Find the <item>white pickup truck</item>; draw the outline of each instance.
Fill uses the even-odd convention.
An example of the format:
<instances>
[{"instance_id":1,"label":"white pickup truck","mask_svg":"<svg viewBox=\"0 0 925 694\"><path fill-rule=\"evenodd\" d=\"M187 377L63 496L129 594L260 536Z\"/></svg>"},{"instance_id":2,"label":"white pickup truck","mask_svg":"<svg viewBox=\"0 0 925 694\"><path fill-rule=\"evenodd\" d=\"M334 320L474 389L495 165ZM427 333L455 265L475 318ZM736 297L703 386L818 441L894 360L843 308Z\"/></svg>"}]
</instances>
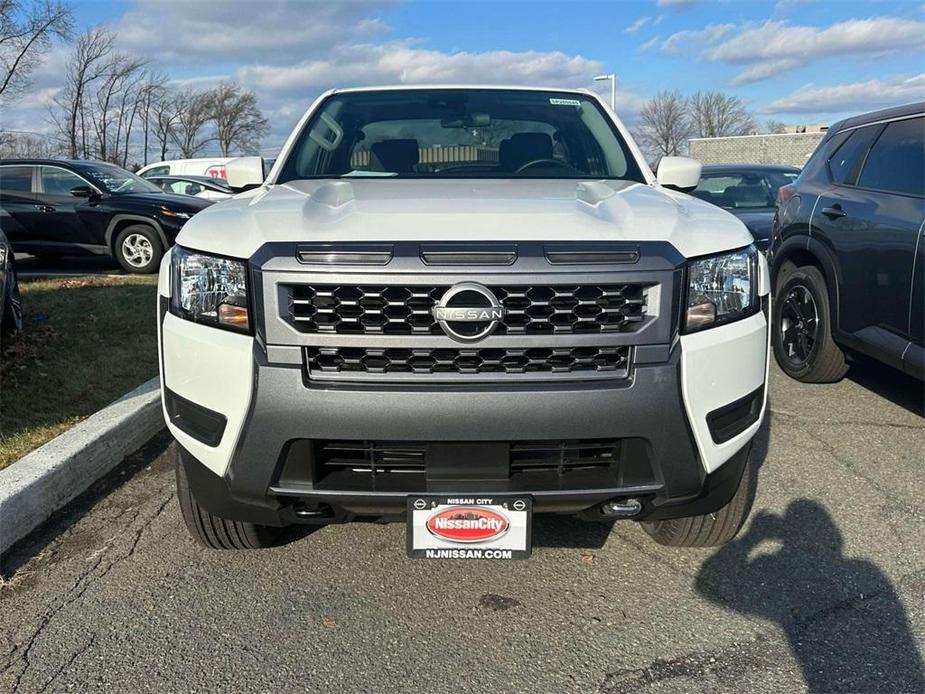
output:
<instances>
[{"instance_id":1,"label":"white pickup truck","mask_svg":"<svg viewBox=\"0 0 925 694\"><path fill-rule=\"evenodd\" d=\"M530 555L532 513L576 514L590 520L633 519L664 545L701 546L725 543L737 533L751 509L756 465L749 452L765 410L768 355L768 269L744 225L725 211L684 194L697 185L701 165L683 158L663 158L656 178L619 120L593 92L551 89L453 86L351 89L326 92L308 109L265 179L260 158L228 162L228 183L247 192L206 209L188 222L160 268L159 327L164 415L178 446L177 480L183 515L192 534L210 548L240 549L267 546L290 524L392 519L407 522L407 552L414 558L520 558Z\"/></svg>"}]
</instances>

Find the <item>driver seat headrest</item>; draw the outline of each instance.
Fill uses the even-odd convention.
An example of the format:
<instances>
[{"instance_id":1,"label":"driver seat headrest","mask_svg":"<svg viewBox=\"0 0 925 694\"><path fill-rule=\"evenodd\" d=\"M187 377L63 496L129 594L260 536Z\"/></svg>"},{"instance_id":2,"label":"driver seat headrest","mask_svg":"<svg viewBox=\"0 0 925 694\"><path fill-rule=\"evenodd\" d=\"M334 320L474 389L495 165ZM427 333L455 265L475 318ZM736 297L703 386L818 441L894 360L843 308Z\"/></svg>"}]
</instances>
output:
<instances>
[{"instance_id":1,"label":"driver seat headrest","mask_svg":"<svg viewBox=\"0 0 925 694\"><path fill-rule=\"evenodd\" d=\"M417 139L394 139L377 142L370 147L370 170L375 171L401 173L411 173L415 165L419 163L419 145Z\"/></svg>"},{"instance_id":2,"label":"driver seat headrest","mask_svg":"<svg viewBox=\"0 0 925 694\"><path fill-rule=\"evenodd\" d=\"M513 135L508 139L501 142L499 149L499 165L502 170L511 172L515 171L524 164L539 159L552 159L553 149L552 137L545 133L534 133L518 133Z\"/></svg>"}]
</instances>

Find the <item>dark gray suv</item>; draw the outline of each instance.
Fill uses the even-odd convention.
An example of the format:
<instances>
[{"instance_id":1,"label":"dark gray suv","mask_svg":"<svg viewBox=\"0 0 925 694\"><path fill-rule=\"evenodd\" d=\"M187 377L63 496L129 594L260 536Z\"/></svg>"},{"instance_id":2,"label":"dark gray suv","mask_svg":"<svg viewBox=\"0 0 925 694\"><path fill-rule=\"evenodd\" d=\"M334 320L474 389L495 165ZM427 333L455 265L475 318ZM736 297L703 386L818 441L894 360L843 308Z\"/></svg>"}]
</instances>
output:
<instances>
[{"instance_id":1,"label":"dark gray suv","mask_svg":"<svg viewBox=\"0 0 925 694\"><path fill-rule=\"evenodd\" d=\"M776 359L786 374L805 382L828 382L840 379L847 370L845 351L864 353L922 380L925 369L923 334L925 267L925 243L922 238L925 217L925 102L854 117L832 126L796 181L780 189L769 257L775 294L772 342Z\"/></svg>"}]
</instances>

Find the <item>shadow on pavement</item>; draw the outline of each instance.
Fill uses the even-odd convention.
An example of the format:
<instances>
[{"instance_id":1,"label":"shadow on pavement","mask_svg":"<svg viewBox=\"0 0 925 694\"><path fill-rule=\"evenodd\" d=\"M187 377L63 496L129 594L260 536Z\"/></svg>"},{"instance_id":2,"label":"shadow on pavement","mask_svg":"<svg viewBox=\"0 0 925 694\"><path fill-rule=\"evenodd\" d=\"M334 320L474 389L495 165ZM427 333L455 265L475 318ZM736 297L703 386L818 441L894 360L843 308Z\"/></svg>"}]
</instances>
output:
<instances>
[{"instance_id":1,"label":"shadow on pavement","mask_svg":"<svg viewBox=\"0 0 925 694\"><path fill-rule=\"evenodd\" d=\"M535 547L590 549L600 549L605 544L613 529L614 522L602 522L582 520L571 516L534 516L532 542Z\"/></svg>"},{"instance_id":2,"label":"shadow on pavement","mask_svg":"<svg viewBox=\"0 0 925 694\"><path fill-rule=\"evenodd\" d=\"M703 564L696 581L697 590L711 601L738 612L776 622L785 633L810 692L851 691L866 692L925 691L924 669L903 607L888 577L871 561L845 558L841 533L825 509L814 500L800 499L793 501L782 516L763 512L756 515L747 532L718 551Z\"/></svg>"},{"instance_id":3,"label":"shadow on pavement","mask_svg":"<svg viewBox=\"0 0 925 694\"><path fill-rule=\"evenodd\" d=\"M16 254L16 271L23 280L33 277L52 276L85 275L108 274L125 274L114 258L107 256L92 255L80 256L69 256L50 258L39 258L25 254Z\"/></svg>"},{"instance_id":4,"label":"shadow on pavement","mask_svg":"<svg viewBox=\"0 0 925 694\"><path fill-rule=\"evenodd\" d=\"M846 377L850 380L903 408L925 418L925 384L899 370L865 357L859 356L852 363Z\"/></svg>"}]
</instances>

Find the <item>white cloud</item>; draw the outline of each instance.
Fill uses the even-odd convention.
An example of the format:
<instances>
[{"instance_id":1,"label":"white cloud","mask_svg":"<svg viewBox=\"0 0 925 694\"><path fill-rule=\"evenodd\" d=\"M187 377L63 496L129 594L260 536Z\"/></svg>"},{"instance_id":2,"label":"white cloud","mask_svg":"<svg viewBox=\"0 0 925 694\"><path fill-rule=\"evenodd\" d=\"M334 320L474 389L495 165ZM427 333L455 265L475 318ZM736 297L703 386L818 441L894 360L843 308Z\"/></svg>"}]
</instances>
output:
<instances>
[{"instance_id":1,"label":"white cloud","mask_svg":"<svg viewBox=\"0 0 925 694\"><path fill-rule=\"evenodd\" d=\"M925 22L914 20L883 17L863 20L849 20L824 28L808 26L793 26L781 21L769 21L757 26L746 27L735 36L721 43L707 53L707 58L712 61L745 64L772 59L798 59L805 63L815 59L844 55L862 55L925 48Z\"/></svg>"},{"instance_id":2,"label":"white cloud","mask_svg":"<svg viewBox=\"0 0 925 694\"><path fill-rule=\"evenodd\" d=\"M735 24L710 24L699 30L684 30L675 33L655 44L662 52L671 55L675 55L695 53L703 50L705 46L714 44L734 30Z\"/></svg>"},{"instance_id":3,"label":"white cloud","mask_svg":"<svg viewBox=\"0 0 925 694\"><path fill-rule=\"evenodd\" d=\"M909 77L900 77L884 80L874 80L821 87L814 84L807 84L786 96L773 101L765 110L768 113L831 113L858 112L923 100L925 100L925 73Z\"/></svg>"},{"instance_id":4,"label":"white cloud","mask_svg":"<svg viewBox=\"0 0 925 694\"><path fill-rule=\"evenodd\" d=\"M657 48L668 55L698 55L705 61L740 66L740 70L732 84L746 84L774 77L821 59L843 56L878 56L913 50L921 53L925 48L925 22L912 19L879 17L870 19L852 19L824 27L791 24L785 21L769 20L759 24L711 24L699 30L687 30L674 33L663 40L651 41L644 45L644 49Z\"/></svg>"},{"instance_id":5,"label":"white cloud","mask_svg":"<svg viewBox=\"0 0 925 694\"><path fill-rule=\"evenodd\" d=\"M668 7L680 9L686 9L694 5L699 4L703 0L657 0L657 5L660 7Z\"/></svg>"},{"instance_id":6,"label":"white cloud","mask_svg":"<svg viewBox=\"0 0 925 694\"><path fill-rule=\"evenodd\" d=\"M652 16L641 16L631 24L624 29L624 33L633 34L637 32L647 24L652 21Z\"/></svg>"},{"instance_id":7,"label":"white cloud","mask_svg":"<svg viewBox=\"0 0 925 694\"><path fill-rule=\"evenodd\" d=\"M336 47L328 55L283 66L263 64L246 65L235 71L235 77L247 85L268 93L287 94L309 90L319 91L332 86L358 86L375 84L442 83L522 83L558 86L574 86L587 84L593 75L603 69L600 62L557 52L522 52L496 51L477 53L463 52L449 53L423 48L412 42L391 42L383 45L363 44Z\"/></svg>"},{"instance_id":8,"label":"white cloud","mask_svg":"<svg viewBox=\"0 0 925 694\"><path fill-rule=\"evenodd\" d=\"M137 0L116 25L120 47L161 60L186 65L203 61L212 63L237 62L243 59L282 63L289 62L294 54L317 53L344 42L366 41L389 32L389 26L374 14L394 4L388 0L356 0L349 2L306 3L281 0L264 0L251 7L238 2L208 2L201 0ZM163 26L163 31L151 29Z\"/></svg>"},{"instance_id":9,"label":"white cloud","mask_svg":"<svg viewBox=\"0 0 925 694\"><path fill-rule=\"evenodd\" d=\"M740 72L732 81L732 85L741 85L761 81L778 75L796 68L801 64L798 59L784 58L777 60L771 60L757 64Z\"/></svg>"},{"instance_id":10,"label":"white cloud","mask_svg":"<svg viewBox=\"0 0 925 694\"><path fill-rule=\"evenodd\" d=\"M661 36L656 36L651 39L647 41L640 46L640 51L644 52L655 49L663 42Z\"/></svg>"}]
</instances>

